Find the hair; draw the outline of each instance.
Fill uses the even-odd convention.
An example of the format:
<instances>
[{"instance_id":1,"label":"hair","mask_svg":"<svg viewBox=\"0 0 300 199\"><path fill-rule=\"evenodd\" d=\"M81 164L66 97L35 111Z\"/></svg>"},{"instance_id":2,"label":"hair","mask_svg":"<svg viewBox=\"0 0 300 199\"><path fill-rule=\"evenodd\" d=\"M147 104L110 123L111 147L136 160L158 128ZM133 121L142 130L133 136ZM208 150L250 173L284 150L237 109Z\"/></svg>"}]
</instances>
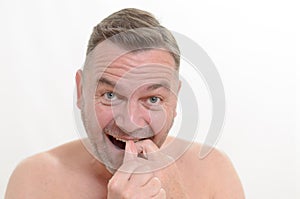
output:
<instances>
[{"instance_id":1,"label":"hair","mask_svg":"<svg viewBox=\"0 0 300 199\"><path fill-rule=\"evenodd\" d=\"M161 48L169 51L174 59L176 65L176 69L178 69L180 64L180 51L177 43L174 37L170 31L164 27L160 25L159 21L150 13L145 11L133 8L126 8L128 9L123 9L110 15L95 26L89 40L86 55L88 55L98 44L107 39L120 46L124 48L129 50L133 49L135 51L151 49L156 48Z\"/></svg>"}]
</instances>

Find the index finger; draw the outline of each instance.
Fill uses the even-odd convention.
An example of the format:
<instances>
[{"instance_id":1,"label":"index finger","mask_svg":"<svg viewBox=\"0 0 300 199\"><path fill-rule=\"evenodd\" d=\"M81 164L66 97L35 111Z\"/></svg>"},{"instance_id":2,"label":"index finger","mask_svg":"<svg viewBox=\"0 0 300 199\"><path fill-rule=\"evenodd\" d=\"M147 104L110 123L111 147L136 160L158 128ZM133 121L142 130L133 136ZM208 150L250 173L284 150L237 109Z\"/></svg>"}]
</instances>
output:
<instances>
[{"instance_id":1,"label":"index finger","mask_svg":"<svg viewBox=\"0 0 300 199\"><path fill-rule=\"evenodd\" d=\"M154 160L155 158L155 156L159 156L159 149L155 143L151 140L150 139L146 139L146 140L139 141L135 143L136 147L139 151L140 152L142 152L145 157L149 160Z\"/></svg>"},{"instance_id":2,"label":"index finger","mask_svg":"<svg viewBox=\"0 0 300 199\"><path fill-rule=\"evenodd\" d=\"M123 164L129 161L131 161L137 159L138 153L137 149L133 141L132 140L128 140L127 142L126 140L125 150L123 162Z\"/></svg>"},{"instance_id":3,"label":"index finger","mask_svg":"<svg viewBox=\"0 0 300 199\"><path fill-rule=\"evenodd\" d=\"M136 148L143 153L146 158L151 161L152 169L156 170L157 169L162 168L168 165L173 162L174 162L174 159L161 151L158 147L152 140L148 139L134 143L136 144Z\"/></svg>"}]
</instances>

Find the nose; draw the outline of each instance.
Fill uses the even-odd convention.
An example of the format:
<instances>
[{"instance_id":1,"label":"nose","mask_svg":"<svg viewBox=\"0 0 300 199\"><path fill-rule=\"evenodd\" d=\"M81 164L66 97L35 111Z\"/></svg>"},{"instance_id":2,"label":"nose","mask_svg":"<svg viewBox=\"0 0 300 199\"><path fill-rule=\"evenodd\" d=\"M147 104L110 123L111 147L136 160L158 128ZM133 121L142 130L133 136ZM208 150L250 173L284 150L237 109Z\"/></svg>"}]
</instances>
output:
<instances>
[{"instance_id":1,"label":"nose","mask_svg":"<svg viewBox=\"0 0 300 199\"><path fill-rule=\"evenodd\" d=\"M123 130L127 132L133 132L137 130L148 126L151 122L150 112L141 104L136 100L130 99L132 100L129 100L120 107L119 106L118 110L114 111L114 118L116 122L117 125Z\"/></svg>"}]
</instances>

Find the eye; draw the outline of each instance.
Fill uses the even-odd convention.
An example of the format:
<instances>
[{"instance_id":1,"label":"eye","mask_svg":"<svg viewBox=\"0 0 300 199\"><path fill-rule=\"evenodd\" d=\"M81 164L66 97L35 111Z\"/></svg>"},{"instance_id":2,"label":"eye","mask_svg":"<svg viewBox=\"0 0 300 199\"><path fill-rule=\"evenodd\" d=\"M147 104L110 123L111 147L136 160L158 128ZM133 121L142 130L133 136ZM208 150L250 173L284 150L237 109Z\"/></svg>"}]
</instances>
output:
<instances>
[{"instance_id":1,"label":"eye","mask_svg":"<svg viewBox=\"0 0 300 199\"><path fill-rule=\"evenodd\" d=\"M104 93L104 95L105 99L111 101L117 99L117 97L115 93L111 92L108 92Z\"/></svg>"},{"instance_id":2,"label":"eye","mask_svg":"<svg viewBox=\"0 0 300 199\"><path fill-rule=\"evenodd\" d=\"M125 99L122 96L117 93L110 91L103 91L103 92L96 96L96 103L101 103L103 105L108 106L112 106L117 105L123 101Z\"/></svg>"},{"instance_id":3,"label":"eye","mask_svg":"<svg viewBox=\"0 0 300 199\"><path fill-rule=\"evenodd\" d=\"M160 103L161 99L160 98L155 96L152 96L148 98L147 102L152 105L156 105Z\"/></svg>"}]
</instances>

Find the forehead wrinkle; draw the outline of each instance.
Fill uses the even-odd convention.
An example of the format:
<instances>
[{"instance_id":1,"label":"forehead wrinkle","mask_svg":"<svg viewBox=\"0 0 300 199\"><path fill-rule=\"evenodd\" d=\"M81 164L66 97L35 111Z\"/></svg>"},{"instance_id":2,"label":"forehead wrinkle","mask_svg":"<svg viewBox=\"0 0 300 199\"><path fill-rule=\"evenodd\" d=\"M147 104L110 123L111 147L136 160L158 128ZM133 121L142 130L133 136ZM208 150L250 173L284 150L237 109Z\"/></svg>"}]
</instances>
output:
<instances>
[{"instance_id":1,"label":"forehead wrinkle","mask_svg":"<svg viewBox=\"0 0 300 199\"><path fill-rule=\"evenodd\" d=\"M169 90L170 89L170 85L167 81L161 80L161 81L157 83L151 82L145 82L145 84L152 84L148 86L147 85L146 90L150 91L148 90L154 90L160 88L164 88ZM115 88L119 87L122 85L117 83L117 82L106 77L103 77L103 76L98 80L98 84L105 84L107 85ZM117 84L117 87L116 86Z\"/></svg>"},{"instance_id":2,"label":"forehead wrinkle","mask_svg":"<svg viewBox=\"0 0 300 199\"><path fill-rule=\"evenodd\" d=\"M126 76L131 77L135 77L137 78L142 77L144 80L145 76L147 77L152 78L159 77L157 78L164 77L164 78L167 77L177 76L177 71L170 70L170 68L166 66L157 66L156 64L156 67L146 64L148 65L144 65L136 66L134 69L132 66L132 69L127 69L131 66L114 66L110 68L108 68L105 72L113 76L122 77Z\"/></svg>"},{"instance_id":3,"label":"forehead wrinkle","mask_svg":"<svg viewBox=\"0 0 300 199\"><path fill-rule=\"evenodd\" d=\"M106 69L103 74L110 76L115 79L116 82L120 80L121 79L126 80L124 79L132 80L141 81L139 80L144 80L149 79L147 80L154 79L154 80L161 79L171 79L175 77L176 78L177 76L176 71L173 71L166 67L155 68L158 70L150 66L148 68L142 67L134 69L128 70L123 66L113 66L111 67Z\"/></svg>"},{"instance_id":4,"label":"forehead wrinkle","mask_svg":"<svg viewBox=\"0 0 300 199\"><path fill-rule=\"evenodd\" d=\"M134 68L138 66L149 65L163 65L165 66L174 68L175 71L176 69L176 65L174 60L170 53L165 51L166 50L158 49L151 49L147 50L137 51L126 53L122 55L113 61L110 65L111 66L116 66L121 65L119 67L126 66L130 68ZM159 57L157 57L157 53L159 53Z\"/></svg>"},{"instance_id":5,"label":"forehead wrinkle","mask_svg":"<svg viewBox=\"0 0 300 199\"><path fill-rule=\"evenodd\" d=\"M171 74L175 72L175 73L177 72L172 65L172 64L159 61L150 61L152 62L145 60L147 61L138 63L140 62L134 64L124 65L122 66L128 68L130 68L130 70L129 72L134 74L153 73L166 73ZM123 67L121 66L119 66L119 67Z\"/></svg>"}]
</instances>

